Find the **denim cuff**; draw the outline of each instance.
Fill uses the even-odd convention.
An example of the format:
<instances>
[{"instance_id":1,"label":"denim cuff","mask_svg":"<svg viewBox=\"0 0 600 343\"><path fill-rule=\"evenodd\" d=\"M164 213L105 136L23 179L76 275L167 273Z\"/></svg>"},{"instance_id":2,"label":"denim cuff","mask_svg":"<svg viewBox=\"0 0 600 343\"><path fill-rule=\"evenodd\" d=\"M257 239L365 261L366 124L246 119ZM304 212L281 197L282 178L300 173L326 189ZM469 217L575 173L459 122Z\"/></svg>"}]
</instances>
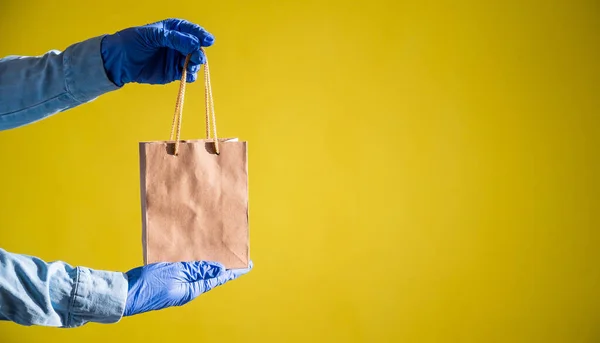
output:
<instances>
[{"instance_id":1,"label":"denim cuff","mask_svg":"<svg viewBox=\"0 0 600 343\"><path fill-rule=\"evenodd\" d=\"M109 324L118 322L122 317L124 312L128 290L128 282L126 274L119 272L101 271L79 266L77 269L76 281L73 290L67 323L66 327L73 327L80 326L88 322L92 322Z\"/></svg>"},{"instance_id":2,"label":"denim cuff","mask_svg":"<svg viewBox=\"0 0 600 343\"><path fill-rule=\"evenodd\" d=\"M83 103L90 101L105 93L121 88L116 85L108 78L101 55L101 42L104 36L102 35L71 45L65 50L63 60L64 65L65 81L67 90L76 101Z\"/></svg>"}]
</instances>

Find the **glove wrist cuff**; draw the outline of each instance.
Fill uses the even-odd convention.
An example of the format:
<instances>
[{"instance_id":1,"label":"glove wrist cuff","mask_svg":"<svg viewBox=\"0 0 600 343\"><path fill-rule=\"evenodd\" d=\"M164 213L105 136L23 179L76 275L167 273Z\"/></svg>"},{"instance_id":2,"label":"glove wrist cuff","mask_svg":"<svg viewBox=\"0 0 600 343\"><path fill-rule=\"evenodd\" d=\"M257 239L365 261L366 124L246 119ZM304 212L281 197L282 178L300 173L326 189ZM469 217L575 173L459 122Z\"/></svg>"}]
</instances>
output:
<instances>
[{"instance_id":1,"label":"glove wrist cuff","mask_svg":"<svg viewBox=\"0 0 600 343\"><path fill-rule=\"evenodd\" d=\"M103 36L100 46L100 52L106 74L109 80L118 87L122 87L127 81L123 80L124 74L122 71L122 62L120 44L115 40L118 40L118 33L115 34Z\"/></svg>"}]
</instances>

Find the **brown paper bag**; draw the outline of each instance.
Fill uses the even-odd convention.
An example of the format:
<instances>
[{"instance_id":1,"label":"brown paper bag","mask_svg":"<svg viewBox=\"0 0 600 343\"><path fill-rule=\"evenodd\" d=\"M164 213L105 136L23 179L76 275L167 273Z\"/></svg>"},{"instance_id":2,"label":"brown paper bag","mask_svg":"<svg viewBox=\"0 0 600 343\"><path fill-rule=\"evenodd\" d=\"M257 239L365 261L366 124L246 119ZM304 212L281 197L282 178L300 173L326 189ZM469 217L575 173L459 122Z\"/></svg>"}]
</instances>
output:
<instances>
[{"instance_id":1,"label":"brown paper bag","mask_svg":"<svg viewBox=\"0 0 600 343\"><path fill-rule=\"evenodd\" d=\"M180 86L170 141L141 142L139 146L140 160L144 263L204 260L219 262L227 268L247 268L249 264L248 172L247 167L247 143L232 139L179 140L179 136L185 90L186 73L184 72ZM215 138L216 130L209 71L207 61L205 67L205 95L207 104L206 129L208 138L211 115ZM173 141L174 132L177 138Z\"/></svg>"}]
</instances>

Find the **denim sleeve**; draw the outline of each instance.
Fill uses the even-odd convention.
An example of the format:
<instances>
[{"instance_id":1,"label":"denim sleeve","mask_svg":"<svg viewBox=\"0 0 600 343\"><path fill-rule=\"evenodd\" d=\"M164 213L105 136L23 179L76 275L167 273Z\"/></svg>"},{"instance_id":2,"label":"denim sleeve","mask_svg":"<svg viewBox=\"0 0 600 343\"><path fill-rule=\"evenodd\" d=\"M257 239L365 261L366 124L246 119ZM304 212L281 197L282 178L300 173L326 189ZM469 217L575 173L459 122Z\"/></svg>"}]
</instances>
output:
<instances>
[{"instance_id":1,"label":"denim sleeve","mask_svg":"<svg viewBox=\"0 0 600 343\"><path fill-rule=\"evenodd\" d=\"M0 320L6 320L28 326L33 325L69 328L81 326L89 322L104 323L117 323L122 317L127 299L128 282L126 274L118 272L101 271L83 267L73 267L61 261L47 262L35 257L11 253L0 248Z\"/></svg>"},{"instance_id":2,"label":"denim sleeve","mask_svg":"<svg viewBox=\"0 0 600 343\"><path fill-rule=\"evenodd\" d=\"M51 50L41 56L10 56L0 59L0 131L15 128L41 120L52 115L91 101L103 94L119 88L107 76L101 54L100 46L103 36L98 36L69 46L65 51Z\"/></svg>"}]
</instances>

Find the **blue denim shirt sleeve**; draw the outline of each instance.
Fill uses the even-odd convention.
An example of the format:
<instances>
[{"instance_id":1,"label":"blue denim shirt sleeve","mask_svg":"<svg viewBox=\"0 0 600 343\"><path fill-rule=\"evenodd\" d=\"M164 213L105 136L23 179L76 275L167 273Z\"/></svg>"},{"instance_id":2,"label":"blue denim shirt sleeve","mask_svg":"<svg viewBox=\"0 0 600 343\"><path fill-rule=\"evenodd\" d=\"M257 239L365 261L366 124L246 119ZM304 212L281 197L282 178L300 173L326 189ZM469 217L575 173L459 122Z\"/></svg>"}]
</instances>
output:
<instances>
[{"instance_id":1,"label":"blue denim shirt sleeve","mask_svg":"<svg viewBox=\"0 0 600 343\"><path fill-rule=\"evenodd\" d=\"M77 327L89 322L112 323L119 321L122 316L126 302L128 283L125 273L100 271L84 267L74 267L59 261L48 263L36 257L9 253L0 248L0 320L9 320L19 324L64 327ZM0 130L12 129L41 120L49 116L93 100L102 94L119 88L107 78L100 52L101 36L68 46L64 52L53 50L41 56L10 56L0 60Z\"/></svg>"},{"instance_id":2,"label":"blue denim shirt sleeve","mask_svg":"<svg viewBox=\"0 0 600 343\"><path fill-rule=\"evenodd\" d=\"M25 326L36 325L69 328L81 326L89 322L104 323L116 323L122 318L126 301L128 286L127 275L119 272L101 271L83 267L73 267L61 261L47 262L35 257L25 255L10 253L0 248L0 320L8 320Z\"/></svg>"},{"instance_id":3,"label":"blue denim shirt sleeve","mask_svg":"<svg viewBox=\"0 0 600 343\"><path fill-rule=\"evenodd\" d=\"M101 56L100 46L103 36L99 36L71 45L63 51L51 50L41 56L10 56L0 59L0 131L15 128L41 120L52 115L91 101L103 94L119 88L107 76Z\"/></svg>"}]
</instances>

